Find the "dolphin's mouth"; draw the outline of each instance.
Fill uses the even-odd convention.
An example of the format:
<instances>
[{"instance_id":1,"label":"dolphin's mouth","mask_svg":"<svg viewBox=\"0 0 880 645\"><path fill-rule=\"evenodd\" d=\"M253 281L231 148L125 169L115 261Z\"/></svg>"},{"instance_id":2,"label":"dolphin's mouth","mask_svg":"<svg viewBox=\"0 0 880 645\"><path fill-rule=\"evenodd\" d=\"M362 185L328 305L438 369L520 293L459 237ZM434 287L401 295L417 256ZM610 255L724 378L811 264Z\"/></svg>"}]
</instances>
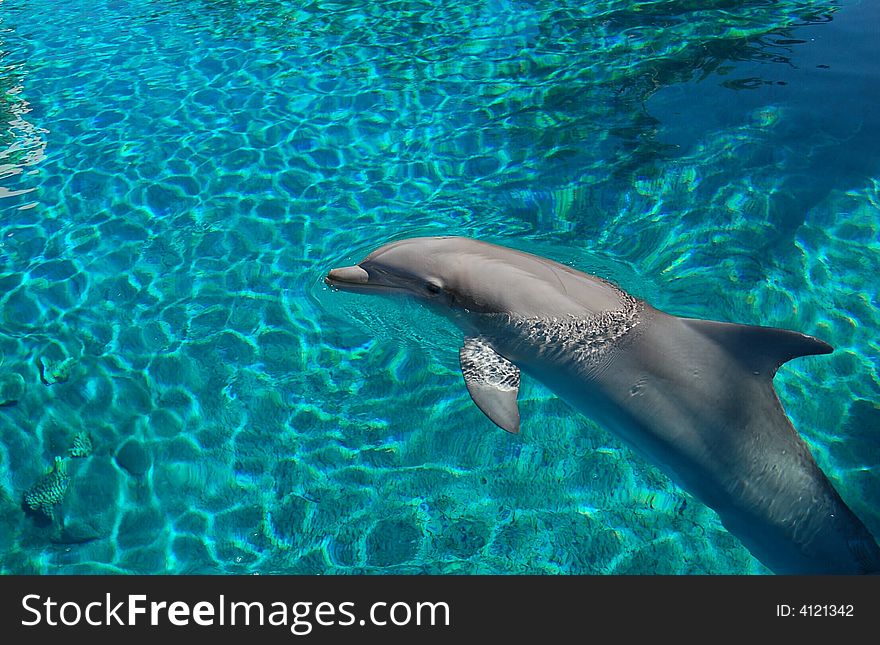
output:
<instances>
[{"instance_id":1,"label":"dolphin's mouth","mask_svg":"<svg viewBox=\"0 0 880 645\"><path fill-rule=\"evenodd\" d=\"M323 281L330 287L344 291L366 293L405 291L403 287L378 282L374 279L371 283L369 273L358 265L331 269Z\"/></svg>"}]
</instances>

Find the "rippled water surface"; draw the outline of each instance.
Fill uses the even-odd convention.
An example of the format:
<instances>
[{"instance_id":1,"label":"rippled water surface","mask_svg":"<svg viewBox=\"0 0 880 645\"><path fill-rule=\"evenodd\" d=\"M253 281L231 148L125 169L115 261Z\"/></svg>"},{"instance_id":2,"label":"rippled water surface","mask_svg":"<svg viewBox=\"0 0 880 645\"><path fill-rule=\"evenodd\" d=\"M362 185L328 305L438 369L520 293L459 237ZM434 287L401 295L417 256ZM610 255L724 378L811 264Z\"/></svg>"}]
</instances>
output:
<instances>
[{"instance_id":1,"label":"rippled water surface","mask_svg":"<svg viewBox=\"0 0 880 645\"><path fill-rule=\"evenodd\" d=\"M521 390L522 435L509 436L492 425L470 401L457 368L460 334L447 322L408 305L328 291L321 279L329 267L352 263L390 238L451 233L477 237L541 254L601 275L673 314L793 328L828 340L836 352L790 362L775 378L780 398L826 473L875 535L880 535L880 352L876 283L880 268L880 9L869 1L521 1L507 0L296 2L268 0L6 0L0 3L0 555L1 573L766 573L708 509L533 381ZM25 500L37 492L46 505L32 512Z\"/></svg>"}]
</instances>

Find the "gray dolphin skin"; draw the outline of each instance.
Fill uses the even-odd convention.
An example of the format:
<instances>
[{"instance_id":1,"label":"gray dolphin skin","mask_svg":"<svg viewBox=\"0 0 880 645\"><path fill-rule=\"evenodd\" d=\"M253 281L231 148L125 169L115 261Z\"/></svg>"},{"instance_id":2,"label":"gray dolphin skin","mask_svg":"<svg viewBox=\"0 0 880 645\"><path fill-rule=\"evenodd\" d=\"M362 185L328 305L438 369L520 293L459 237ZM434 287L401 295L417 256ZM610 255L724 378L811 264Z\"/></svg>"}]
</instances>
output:
<instances>
[{"instance_id":1,"label":"gray dolphin skin","mask_svg":"<svg viewBox=\"0 0 880 645\"><path fill-rule=\"evenodd\" d=\"M880 572L880 550L874 538L836 492L784 412L771 381L780 365L794 357L831 353L832 347L816 338L787 330L684 318L663 313L606 281L541 257L472 239L457 237L420 237L388 243L368 255L359 265L332 269L324 280L332 288L368 294L398 294L412 297L447 316L466 334L459 360L467 389L475 403L496 425L515 434L521 429L517 398L521 370L541 382L576 409L616 433L622 441L666 472L674 481L717 512L726 528L772 571L782 574L851 574Z\"/></svg>"}]
</instances>

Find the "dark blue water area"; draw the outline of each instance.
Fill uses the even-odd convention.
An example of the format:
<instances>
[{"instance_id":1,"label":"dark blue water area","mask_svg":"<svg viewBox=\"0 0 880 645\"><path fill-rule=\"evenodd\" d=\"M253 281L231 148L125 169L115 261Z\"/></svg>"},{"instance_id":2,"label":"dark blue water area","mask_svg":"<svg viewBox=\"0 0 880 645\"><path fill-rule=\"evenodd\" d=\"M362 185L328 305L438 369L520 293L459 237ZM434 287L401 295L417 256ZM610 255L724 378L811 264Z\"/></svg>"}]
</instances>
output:
<instances>
[{"instance_id":1,"label":"dark blue water area","mask_svg":"<svg viewBox=\"0 0 880 645\"><path fill-rule=\"evenodd\" d=\"M652 96L646 108L659 121L658 140L688 151L712 133L773 122L776 127L771 145L764 146L763 154L778 165L785 175L778 206L780 231L791 233L804 222L808 210L821 203L833 189L844 190L876 175L879 162L876 143L880 137L880 67L875 63L880 35L880 8L871 3L840 7L840 11L810 15L792 27L774 32L745 47L741 58L721 62L713 75L663 88Z\"/></svg>"},{"instance_id":2,"label":"dark blue water area","mask_svg":"<svg viewBox=\"0 0 880 645\"><path fill-rule=\"evenodd\" d=\"M876 277L880 269L879 9L869 1L619 2L468 0L448 2L213 0L3 1L0 10L0 573L270 573L761 574L769 572L720 523L718 516L600 426L578 415L534 380L524 379L520 396L523 430L516 438L494 427L470 401L457 364L461 335L448 321L414 305L331 291L322 281L330 267L354 263L386 241L417 235L464 234L540 254L604 277L660 308L680 315L788 328L818 336L836 347L832 355L802 358L783 366L773 381L786 411L842 497L875 535L880 533L880 356Z\"/></svg>"}]
</instances>

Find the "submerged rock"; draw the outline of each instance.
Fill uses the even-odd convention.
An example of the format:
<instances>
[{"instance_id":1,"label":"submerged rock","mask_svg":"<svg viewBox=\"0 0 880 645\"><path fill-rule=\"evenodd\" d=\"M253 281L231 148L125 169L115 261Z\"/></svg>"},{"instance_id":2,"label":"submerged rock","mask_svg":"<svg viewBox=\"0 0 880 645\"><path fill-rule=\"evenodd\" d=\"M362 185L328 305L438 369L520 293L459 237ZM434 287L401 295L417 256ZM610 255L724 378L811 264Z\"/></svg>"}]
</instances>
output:
<instances>
[{"instance_id":1,"label":"submerged rock","mask_svg":"<svg viewBox=\"0 0 880 645\"><path fill-rule=\"evenodd\" d=\"M37 363L40 379L43 384L49 386L58 383L66 382L69 378L73 369L76 364L76 360L72 357L68 357L62 361L53 361L39 356Z\"/></svg>"},{"instance_id":2,"label":"submerged rock","mask_svg":"<svg viewBox=\"0 0 880 645\"><path fill-rule=\"evenodd\" d=\"M68 451L68 456L76 458L88 457L92 452L93 446L90 435L87 430L76 434L71 447Z\"/></svg>"},{"instance_id":3,"label":"submerged rock","mask_svg":"<svg viewBox=\"0 0 880 645\"><path fill-rule=\"evenodd\" d=\"M69 485L70 479L67 474L65 462L61 457L56 456L53 467L44 475L26 492L24 500L28 507L32 510L41 512L50 519L54 519L54 507L62 501Z\"/></svg>"}]
</instances>

